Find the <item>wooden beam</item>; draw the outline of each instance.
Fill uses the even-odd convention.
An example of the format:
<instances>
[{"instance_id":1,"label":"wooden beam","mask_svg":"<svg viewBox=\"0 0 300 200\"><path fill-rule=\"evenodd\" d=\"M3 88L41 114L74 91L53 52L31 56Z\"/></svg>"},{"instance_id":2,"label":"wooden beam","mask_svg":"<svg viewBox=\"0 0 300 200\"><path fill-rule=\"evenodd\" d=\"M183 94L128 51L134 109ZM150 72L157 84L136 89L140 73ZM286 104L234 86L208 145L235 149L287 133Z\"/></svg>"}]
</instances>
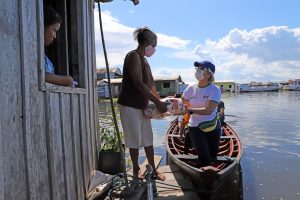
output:
<instances>
[{"instance_id":1,"label":"wooden beam","mask_svg":"<svg viewBox=\"0 0 300 200\"><path fill-rule=\"evenodd\" d=\"M217 159L214 159L213 162L231 162L236 159L235 157L219 156L217 156ZM175 158L180 159L192 159L190 160L198 159L198 155L190 155L182 154L180 155L173 155Z\"/></svg>"}]
</instances>

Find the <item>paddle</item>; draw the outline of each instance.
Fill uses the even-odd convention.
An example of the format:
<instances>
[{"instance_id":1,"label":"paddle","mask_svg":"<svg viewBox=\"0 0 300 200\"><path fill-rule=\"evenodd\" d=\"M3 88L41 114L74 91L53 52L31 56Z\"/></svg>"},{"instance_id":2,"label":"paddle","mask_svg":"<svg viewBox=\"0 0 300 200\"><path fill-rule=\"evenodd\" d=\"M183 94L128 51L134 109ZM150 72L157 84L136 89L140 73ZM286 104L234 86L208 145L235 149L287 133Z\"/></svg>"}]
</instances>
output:
<instances>
[{"instance_id":1,"label":"paddle","mask_svg":"<svg viewBox=\"0 0 300 200\"><path fill-rule=\"evenodd\" d=\"M226 114L224 115L228 117L241 118L245 118L245 116L241 117L242 116L230 115Z\"/></svg>"},{"instance_id":2,"label":"paddle","mask_svg":"<svg viewBox=\"0 0 300 200\"><path fill-rule=\"evenodd\" d=\"M237 117L239 116L233 115L224 114L226 115L224 116L233 117Z\"/></svg>"}]
</instances>

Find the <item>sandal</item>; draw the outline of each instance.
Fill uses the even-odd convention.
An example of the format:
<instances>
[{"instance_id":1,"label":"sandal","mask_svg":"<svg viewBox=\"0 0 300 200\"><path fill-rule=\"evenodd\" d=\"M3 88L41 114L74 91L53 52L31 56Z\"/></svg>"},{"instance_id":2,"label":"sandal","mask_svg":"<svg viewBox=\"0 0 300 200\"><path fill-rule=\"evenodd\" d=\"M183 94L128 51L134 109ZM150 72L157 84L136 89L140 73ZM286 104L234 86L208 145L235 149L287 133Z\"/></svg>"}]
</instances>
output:
<instances>
[{"instance_id":1,"label":"sandal","mask_svg":"<svg viewBox=\"0 0 300 200\"><path fill-rule=\"evenodd\" d=\"M157 172L153 174L153 178L157 180L163 181L167 178L161 173L156 171Z\"/></svg>"},{"instance_id":2,"label":"sandal","mask_svg":"<svg viewBox=\"0 0 300 200\"><path fill-rule=\"evenodd\" d=\"M133 172L133 177L134 179L138 179L143 180L144 178L144 176L141 171L139 167L138 169L134 170L133 170L132 174ZM135 171L138 171L138 173L135 173Z\"/></svg>"}]
</instances>

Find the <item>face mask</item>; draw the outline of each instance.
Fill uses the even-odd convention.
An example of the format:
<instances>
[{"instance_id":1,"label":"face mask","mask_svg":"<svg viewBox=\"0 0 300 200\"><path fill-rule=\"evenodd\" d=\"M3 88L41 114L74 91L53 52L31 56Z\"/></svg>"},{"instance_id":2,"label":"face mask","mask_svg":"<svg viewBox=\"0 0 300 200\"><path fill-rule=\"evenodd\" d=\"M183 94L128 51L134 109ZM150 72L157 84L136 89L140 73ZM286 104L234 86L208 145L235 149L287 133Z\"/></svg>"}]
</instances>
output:
<instances>
[{"instance_id":1,"label":"face mask","mask_svg":"<svg viewBox=\"0 0 300 200\"><path fill-rule=\"evenodd\" d=\"M155 47L154 49L152 45L147 45L149 46L145 47L145 56L150 57L154 54L156 50L155 51Z\"/></svg>"},{"instance_id":2,"label":"face mask","mask_svg":"<svg viewBox=\"0 0 300 200\"><path fill-rule=\"evenodd\" d=\"M196 70L195 75L196 79L199 81L204 79L204 75L203 77L204 73L204 70L198 70L200 69Z\"/></svg>"}]
</instances>

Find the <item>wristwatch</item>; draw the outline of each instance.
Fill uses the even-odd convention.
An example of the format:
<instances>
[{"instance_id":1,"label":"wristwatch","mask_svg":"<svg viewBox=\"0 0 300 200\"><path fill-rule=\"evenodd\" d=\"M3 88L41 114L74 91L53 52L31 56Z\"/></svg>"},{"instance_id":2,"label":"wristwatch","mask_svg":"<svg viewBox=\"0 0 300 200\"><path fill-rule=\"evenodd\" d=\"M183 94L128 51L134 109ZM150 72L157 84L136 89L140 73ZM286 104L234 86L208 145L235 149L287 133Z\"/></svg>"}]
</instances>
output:
<instances>
[{"instance_id":1,"label":"wristwatch","mask_svg":"<svg viewBox=\"0 0 300 200\"><path fill-rule=\"evenodd\" d=\"M190 108L188 111L189 114L193 114L194 113Z\"/></svg>"}]
</instances>

